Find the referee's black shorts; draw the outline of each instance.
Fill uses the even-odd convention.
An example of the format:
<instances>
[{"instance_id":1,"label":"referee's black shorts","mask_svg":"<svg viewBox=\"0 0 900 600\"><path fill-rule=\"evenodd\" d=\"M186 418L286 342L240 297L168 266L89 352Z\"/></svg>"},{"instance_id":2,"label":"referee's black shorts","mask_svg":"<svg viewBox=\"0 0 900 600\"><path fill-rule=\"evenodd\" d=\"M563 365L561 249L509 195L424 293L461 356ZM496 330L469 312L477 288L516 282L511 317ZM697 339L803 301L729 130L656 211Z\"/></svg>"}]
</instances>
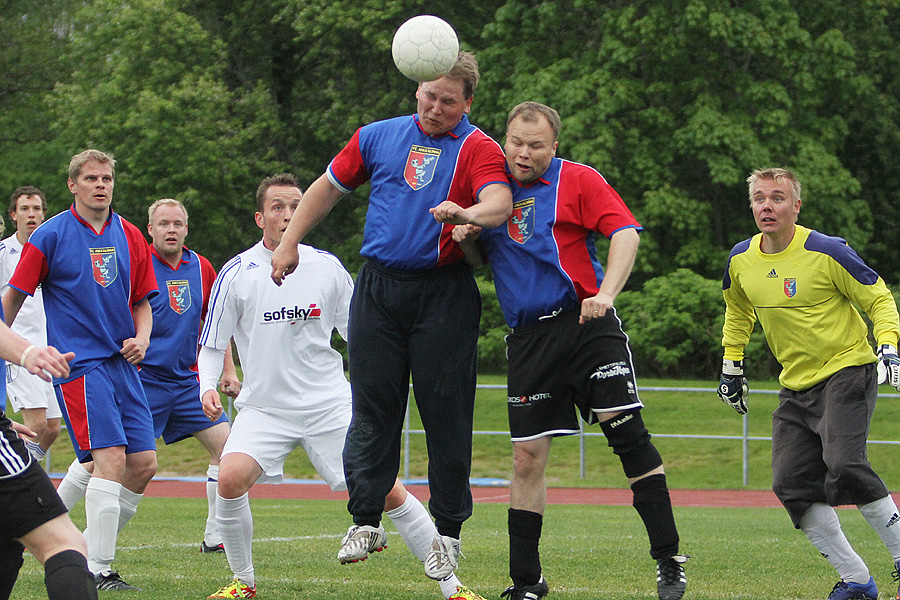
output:
<instances>
[{"instance_id":1,"label":"referee's black shorts","mask_svg":"<svg viewBox=\"0 0 900 600\"><path fill-rule=\"evenodd\" d=\"M20 538L38 527L67 512L52 483L38 462L32 460L30 466L21 474L0 479L0 539Z\"/></svg>"},{"instance_id":2,"label":"referee's black shorts","mask_svg":"<svg viewBox=\"0 0 900 600\"><path fill-rule=\"evenodd\" d=\"M550 435L570 435L579 432L577 410L588 424L597 422L596 413L620 411L641 408L643 404L638 396L633 364L627 338L613 308L603 317L579 324L579 309L572 309L554 317L516 328L508 337L508 412L512 441L523 441Z\"/></svg>"}]
</instances>

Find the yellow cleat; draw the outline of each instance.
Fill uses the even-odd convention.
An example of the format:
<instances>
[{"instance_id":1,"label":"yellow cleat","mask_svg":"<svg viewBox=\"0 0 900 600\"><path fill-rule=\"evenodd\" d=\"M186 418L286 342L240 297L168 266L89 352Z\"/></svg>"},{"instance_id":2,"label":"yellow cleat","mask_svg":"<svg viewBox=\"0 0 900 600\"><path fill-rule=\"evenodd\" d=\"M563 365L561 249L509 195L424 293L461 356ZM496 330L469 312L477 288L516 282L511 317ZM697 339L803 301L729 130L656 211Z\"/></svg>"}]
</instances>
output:
<instances>
[{"instance_id":1,"label":"yellow cleat","mask_svg":"<svg viewBox=\"0 0 900 600\"><path fill-rule=\"evenodd\" d=\"M464 586L458 586L456 592L447 600L485 600L482 596L470 590Z\"/></svg>"},{"instance_id":2,"label":"yellow cleat","mask_svg":"<svg viewBox=\"0 0 900 600\"><path fill-rule=\"evenodd\" d=\"M234 579L231 583L209 596L208 599L235 599L254 598L256 595L256 586L251 588L237 579Z\"/></svg>"}]
</instances>

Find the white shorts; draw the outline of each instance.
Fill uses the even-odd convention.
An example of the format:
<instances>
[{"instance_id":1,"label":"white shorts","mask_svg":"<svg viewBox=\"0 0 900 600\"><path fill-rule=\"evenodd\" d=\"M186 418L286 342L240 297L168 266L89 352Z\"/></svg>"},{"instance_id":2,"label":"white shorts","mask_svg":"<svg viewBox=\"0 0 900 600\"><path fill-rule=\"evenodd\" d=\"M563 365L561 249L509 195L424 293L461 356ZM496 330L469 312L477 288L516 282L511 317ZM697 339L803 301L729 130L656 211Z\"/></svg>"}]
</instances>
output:
<instances>
[{"instance_id":1,"label":"white shorts","mask_svg":"<svg viewBox=\"0 0 900 600\"><path fill-rule=\"evenodd\" d=\"M283 479L283 467L286 456L299 446L304 449L312 465L333 491L345 490L342 454L345 439L351 416L351 402L349 398L344 402L324 409L310 410L291 410L245 406L236 415L222 454L241 453L248 455L258 463L264 472L256 483L280 483Z\"/></svg>"},{"instance_id":2,"label":"white shorts","mask_svg":"<svg viewBox=\"0 0 900 600\"><path fill-rule=\"evenodd\" d=\"M54 392L53 385L30 373L22 366L7 363L6 367L7 389L7 397L15 413L23 409L33 409L46 408L46 418L61 418L61 412Z\"/></svg>"}]
</instances>

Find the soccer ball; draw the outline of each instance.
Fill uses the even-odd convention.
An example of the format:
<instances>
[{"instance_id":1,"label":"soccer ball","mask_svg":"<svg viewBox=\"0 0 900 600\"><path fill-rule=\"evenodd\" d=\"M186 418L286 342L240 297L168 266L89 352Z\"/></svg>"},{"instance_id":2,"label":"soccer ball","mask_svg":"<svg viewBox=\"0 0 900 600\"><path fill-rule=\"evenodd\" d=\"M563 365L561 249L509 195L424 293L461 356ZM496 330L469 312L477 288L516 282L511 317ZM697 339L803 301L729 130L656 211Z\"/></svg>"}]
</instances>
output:
<instances>
[{"instance_id":1,"label":"soccer ball","mask_svg":"<svg viewBox=\"0 0 900 600\"><path fill-rule=\"evenodd\" d=\"M459 51L459 45L455 30L445 21L433 15L420 15L407 20L397 30L392 41L392 55L396 66L405 76L417 82L433 81L447 74L454 67Z\"/></svg>"}]
</instances>

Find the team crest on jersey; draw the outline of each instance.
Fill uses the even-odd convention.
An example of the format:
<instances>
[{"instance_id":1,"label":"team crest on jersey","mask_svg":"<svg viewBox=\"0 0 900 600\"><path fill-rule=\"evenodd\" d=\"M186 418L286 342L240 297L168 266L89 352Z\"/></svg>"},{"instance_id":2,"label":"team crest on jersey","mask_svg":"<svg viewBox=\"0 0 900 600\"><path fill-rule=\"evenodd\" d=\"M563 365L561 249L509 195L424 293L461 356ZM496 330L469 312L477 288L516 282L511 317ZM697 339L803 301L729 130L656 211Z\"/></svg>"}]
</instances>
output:
<instances>
[{"instance_id":1,"label":"team crest on jersey","mask_svg":"<svg viewBox=\"0 0 900 600\"><path fill-rule=\"evenodd\" d=\"M107 287L117 279L117 271L116 250L113 246L106 248L90 248L92 271L94 280L103 287Z\"/></svg>"},{"instance_id":2,"label":"team crest on jersey","mask_svg":"<svg viewBox=\"0 0 900 600\"><path fill-rule=\"evenodd\" d=\"M413 145L408 156L404 172L404 179L413 190L417 190L429 184L433 179L439 157L441 153L440 149L433 148L417 145Z\"/></svg>"},{"instance_id":3,"label":"team crest on jersey","mask_svg":"<svg viewBox=\"0 0 900 600\"><path fill-rule=\"evenodd\" d=\"M784 278L784 293L788 298L792 298L796 295L797 291L797 283L796 278Z\"/></svg>"},{"instance_id":4,"label":"team crest on jersey","mask_svg":"<svg viewBox=\"0 0 900 600\"><path fill-rule=\"evenodd\" d=\"M170 308L178 314L182 314L191 307L191 302L190 289L188 280L175 280L171 281L166 281L167 290Z\"/></svg>"},{"instance_id":5,"label":"team crest on jersey","mask_svg":"<svg viewBox=\"0 0 900 600\"><path fill-rule=\"evenodd\" d=\"M512 212L507 224L509 238L523 245L531 236L534 230L534 225L535 217L534 213L535 205L535 199L532 197L514 203Z\"/></svg>"}]
</instances>

